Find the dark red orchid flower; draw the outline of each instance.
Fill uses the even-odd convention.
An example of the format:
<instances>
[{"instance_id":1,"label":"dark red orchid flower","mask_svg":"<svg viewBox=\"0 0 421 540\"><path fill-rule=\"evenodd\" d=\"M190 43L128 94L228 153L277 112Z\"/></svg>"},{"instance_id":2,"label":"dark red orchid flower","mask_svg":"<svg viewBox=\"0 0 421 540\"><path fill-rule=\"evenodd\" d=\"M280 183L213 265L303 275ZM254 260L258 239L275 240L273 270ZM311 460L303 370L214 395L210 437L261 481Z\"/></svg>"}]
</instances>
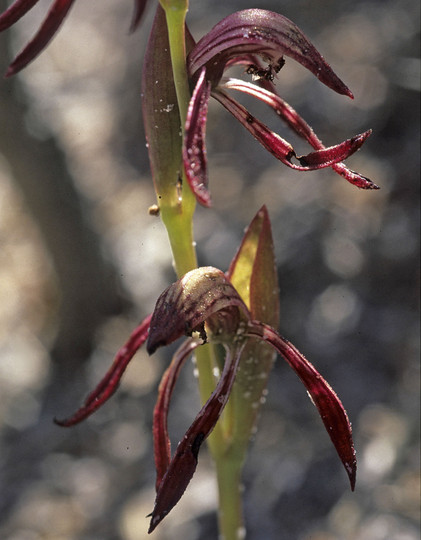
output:
<instances>
[{"instance_id":1,"label":"dark red orchid flower","mask_svg":"<svg viewBox=\"0 0 421 540\"><path fill-rule=\"evenodd\" d=\"M55 420L61 426L71 426L87 418L112 396L128 364L140 347L146 342L147 351L152 355L158 347L168 345L183 336L188 336L176 352L161 381L154 413L153 428L157 494L149 531L150 533L180 500L196 469L199 449L217 423L236 384L242 384L236 377L246 381L248 392L258 399L262 390L259 386L271 368L271 362L267 363L261 350L255 349L256 345L269 346L283 357L301 380L318 411L350 479L351 488L354 489L356 476L356 461L350 424L342 403L329 385L307 359L288 341L279 335L271 325L254 319L260 312L265 320L277 320L277 315L268 313L271 302L275 313L278 309L277 288L273 283L276 273L273 267L273 247L267 210L263 206L249 226L239 250L226 274L214 267L203 267L190 271L166 289L158 299L153 313L138 326L122 349L118 353L110 369L95 390L89 395L84 404L75 414L64 420ZM172 393L182 366L195 349L208 341L221 344L225 350L223 369L215 388L178 445L172 457L167 421ZM255 408L253 403L241 402L240 411ZM240 420L241 427L249 418ZM245 430L248 438L251 425ZM257 392L252 388L255 384L258 388Z\"/></svg>"},{"instance_id":2,"label":"dark red orchid flower","mask_svg":"<svg viewBox=\"0 0 421 540\"><path fill-rule=\"evenodd\" d=\"M338 93L354 98L351 91L336 75L320 54L296 25L282 15L259 9L249 9L232 14L221 21L193 47L188 56L188 69L194 88L188 111L183 149L183 158L187 179L199 202L206 206L210 206L206 160L205 135L208 103L210 94L221 103L269 152L287 166L300 171L305 171L331 167L351 183L363 189L379 189L372 181L348 169L342 161L358 150L370 134L371 130L356 136L337 145L326 148L307 123L300 117L298 113L278 96L274 88L273 81L284 64L284 56L289 56L311 71L323 83ZM292 146L251 114L226 91L236 90L253 96L266 103L300 136L308 142L316 151L298 158ZM233 78L223 78L225 70L236 65L245 65L247 72L258 85ZM268 65L263 67L262 61Z\"/></svg>"},{"instance_id":3,"label":"dark red orchid flower","mask_svg":"<svg viewBox=\"0 0 421 540\"><path fill-rule=\"evenodd\" d=\"M6 77L14 75L35 59L50 42L58 30L73 4L76 0L54 0L46 16L39 29L32 39L17 56L10 65L6 73ZM28 12L37 4L39 0L15 0L11 6L0 15L0 32L10 27ZM147 1L148 0L135 0L135 4L130 28L133 32L140 23Z\"/></svg>"}]
</instances>

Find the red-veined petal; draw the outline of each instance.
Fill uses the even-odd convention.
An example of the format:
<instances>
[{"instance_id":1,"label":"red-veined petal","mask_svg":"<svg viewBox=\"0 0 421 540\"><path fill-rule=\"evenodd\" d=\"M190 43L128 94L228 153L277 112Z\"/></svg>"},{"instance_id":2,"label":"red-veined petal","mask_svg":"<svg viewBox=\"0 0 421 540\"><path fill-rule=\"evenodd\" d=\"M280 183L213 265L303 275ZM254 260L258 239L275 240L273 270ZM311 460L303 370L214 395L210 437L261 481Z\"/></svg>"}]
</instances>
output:
<instances>
[{"instance_id":1,"label":"red-veined petal","mask_svg":"<svg viewBox=\"0 0 421 540\"><path fill-rule=\"evenodd\" d=\"M189 72L193 77L203 66L207 66L209 76L213 83L217 85L228 62L233 58L246 54L257 54L268 61L270 70L277 73L282 65L282 55L289 56L311 71L319 80L338 93L353 97L351 92L348 88L336 75L321 55L303 33L292 21L277 13L260 9L249 9L234 13L223 19L207 34L196 45L188 56L188 66Z\"/></svg>"},{"instance_id":2,"label":"red-veined petal","mask_svg":"<svg viewBox=\"0 0 421 540\"><path fill-rule=\"evenodd\" d=\"M171 459L171 446L168 432L167 421L170 402L173 390L180 371L186 360L196 347L202 344L202 340L192 339L187 339L179 348L174 355L170 365L163 375L159 386L158 397L154 410L153 423L154 452L156 472L156 490L158 490L160 484L169 466Z\"/></svg>"},{"instance_id":3,"label":"red-veined petal","mask_svg":"<svg viewBox=\"0 0 421 540\"><path fill-rule=\"evenodd\" d=\"M207 207L211 206L210 194L207 187L208 186L207 163L205 138L206 136L206 124L211 85L205 78L206 70L203 68L194 90L192 97L189 104L185 128L185 135L183 147L183 159L186 176L189 184L199 203Z\"/></svg>"},{"instance_id":4,"label":"red-veined petal","mask_svg":"<svg viewBox=\"0 0 421 540\"><path fill-rule=\"evenodd\" d=\"M297 156L292 146L276 133L271 130L264 124L255 117L249 113L249 111L221 89L219 88L213 90L212 95L259 141L267 150L284 164L293 169L301 171L308 171L328 167L345 159L359 149L366 139L371 134L371 130L359 135L358 135L339 144L328 148L321 149L304 156ZM294 164L291 160L295 157L300 163L300 165Z\"/></svg>"},{"instance_id":5,"label":"red-veined petal","mask_svg":"<svg viewBox=\"0 0 421 540\"><path fill-rule=\"evenodd\" d=\"M352 490L355 486L357 465L351 427L347 414L341 402L335 392L314 367L292 344L275 332L272 328L265 324L253 321L249 326L246 334L251 337L259 338L272 345L284 358L302 381L319 413L327 431L347 472Z\"/></svg>"},{"instance_id":6,"label":"red-veined petal","mask_svg":"<svg viewBox=\"0 0 421 540\"><path fill-rule=\"evenodd\" d=\"M264 80L260 81L259 86L238 79L230 78L221 85L224 88L238 90L253 96L266 103L276 112L295 133L307 141L315 150L323 150L325 147L313 130L297 112L287 103L275 93L273 84L269 81ZM343 163L335 163L331 165L332 169L352 184L363 189L379 189L379 187L369 179L358 173L351 170Z\"/></svg>"},{"instance_id":7,"label":"red-veined petal","mask_svg":"<svg viewBox=\"0 0 421 540\"><path fill-rule=\"evenodd\" d=\"M54 419L55 423L61 426L66 427L72 426L84 420L104 404L115 392L126 368L128 364L138 350L146 341L152 315L148 315L142 322L133 332L126 343L118 352L114 360L112 365L94 391L89 394L85 401L83 406L76 411L72 416L63 420Z\"/></svg>"},{"instance_id":8,"label":"red-veined petal","mask_svg":"<svg viewBox=\"0 0 421 540\"><path fill-rule=\"evenodd\" d=\"M227 350L224 368L215 390L200 411L180 442L167 470L159 486L148 533L151 533L162 520L178 502L182 496L196 469L198 458L198 453L201 445L211 432L220 416L228 400L235 378L244 342L236 343L233 351Z\"/></svg>"}]
</instances>

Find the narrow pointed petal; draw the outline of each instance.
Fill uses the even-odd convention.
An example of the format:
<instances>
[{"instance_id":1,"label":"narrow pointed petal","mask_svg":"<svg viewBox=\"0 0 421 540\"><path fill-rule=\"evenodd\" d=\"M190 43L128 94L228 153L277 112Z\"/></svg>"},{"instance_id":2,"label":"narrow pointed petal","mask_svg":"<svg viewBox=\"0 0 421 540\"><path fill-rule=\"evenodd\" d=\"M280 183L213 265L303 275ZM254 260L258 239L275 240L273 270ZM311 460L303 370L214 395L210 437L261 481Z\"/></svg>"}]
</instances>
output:
<instances>
[{"instance_id":1,"label":"narrow pointed petal","mask_svg":"<svg viewBox=\"0 0 421 540\"><path fill-rule=\"evenodd\" d=\"M150 322L152 315L148 315L134 331L127 342L118 352L111 367L96 388L89 394L84 403L72 416L62 420L54 419L55 423L61 426L66 427L72 426L84 420L92 414L104 404L115 392L127 366L135 354L147 339Z\"/></svg>"},{"instance_id":2,"label":"narrow pointed petal","mask_svg":"<svg viewBox=\"0 0 421 540\"><path fill-rule=\"evenodd\" d=\"M357 151L371 134L373 130L369 130L363 133L346 140L339 144L319 150L298 158L304 170L313 170L327 167L342 161L349 157Z\"/></svg>"},{"instance_id":3,"label":"narrow pointed petal","mask_svg":"<svg viewBox=\"0 0 421 540\"><path fill-rule=\"evenodd\" d=\"M371 134L371 130L331 147L322 149L304 156L297 156L292 146L255 117L249 113L246 108L233 99L221 89L215 89L212 94L256 139L259 143L275 157L290 168L301 171L305 171L314 170L331 166L347 158L360 148L366 139ZM294 164L291 160L297 158L301 165Z\"/></svg>"},{"instance_id":4,"label":"narrow pointed petal","mask_svg":"<svg viewBox=\"0 0 421 540\"><path fill-rule=\"evenodd\" d=\"M6 9L0 16L0 32L10 27L28 12L33 6L39 2L39 0L15 0L15 2Z\"/></svg>"},{"instance_id":5,"label":"narrow pointed petal","mask_svg":"<svg viewBox=\"0 0 421 540\"><path fill-rule=\"evenodd\" d=\"M351 426L345 410L337 395L309 361L289 342L280 336L270 327L262 323L251 322L246 335L252 337L257 337L272 345L284 358L302 381L319 413L327 431L347 472L352 491L355 487L357 462L353 443Z\"/></svg>"},{"instance_id":6,"label":"narrow pointed petal","mask_svg":"<svg viewBox=\"0 0 421 540\"><path fill-rule=\"evenodd\" d=\"M231 59L246 54L258 54L268 62L271 70L276 74L282 65L282 55L289 56L311 71L323 83L338 93L353 97L351 92L347 87L336 75L321 55L303 33L292 21L277 13L259 9L249 9L237 12L223 19L205 36L196 45L188 57L188 63L189 73L193 76L206 64L214 84L218 83L227 64Z\"/></svg>"},{"instance_id":7,"label":"narrow pointed petal","mask_svg":"<svg viewBox=\"0 0 421 540\"><path fill-rule=\"evenodd\" d=\"M183 147L183 161L187 179L191 189L195 195L199 203L207 207L211 206L211 200L208 188L207 162L205 138L206 136L206 125L209 97L210 97L211 85L205 78L206 69L203 68L194 90L192 97L189 104L185 129L185 137Z\"/></svg>"},{"instance_id":8,"label":"narrow pointed petal","mask_svg":"<svg viewBox=\"0 0 421 540\"><path fill-rule=\"evenodd\" d=\"M239 296L222 271L212 267L201 267L186 274L165 290L158 299L152 317L147 345L147 349L150 355L159 347L170 343L184 335L190 335L195 331L199 331L203 340L206 341L206 335L203 328L204 322L214 314L226 308L235 307L242 309L244 313L248 315L248 310Z\"/></svg>"},{"instance_id":9,"label":"narrow pointed petal","mask_svg":"<svg viewBox=\"0 0 421 540\"><path fill-rule=\"evenodd\" d=\"M179 444L166 473L163 478L158 490L149 530L150 534L162 520L178 502L182 496L196 469L198 458L198 453L201 445L211 432L225 407L233 385L244 342L237 343L232 353L228 348L222 374L214 391L199 413Z\"/></svg>"},{"instance_id":10,"label":"narrow pointed petal","mask_svg":"<svg viewBox=\"0 0 421 540\"><path fill-rule=\"evenodd\" d=\"M55 0L47 15L38 31L33 38L22 51L18 55L10 65L6 73L6 77L12 76L21 70L38 56L55 35L73 4L75 0Z\"/></svg>"},{"instance_id":11,"label":"narrow pointed petal","mask_svg":"<svg viewBox=\"0 0 421 540\"><path fill-rule=\"evenodd\" d=\"M283 163L291 167L290 160L295 156L294 148L286 141L277 134L272 131L255 117L250 114L248 110L232 98L221 89L217 89L212 92L213 97L219 101L256 139L262 146Z\"/></svg>"},{"instance_id":12,"label":"narrow pointed petal","mask_svg":"<svg viewBox=\"0 0 421 540\"><path fill-rule=\"evenodd\" d=\"M144 13L145 7L146 9L147 0L134 0L134 6L131 24L130 27L130 32L134 32L136 30L140 23Z\"/></svg>"},{"instance_id":13,"label":"narrow pointed petal","mask_svg":"<svg viewBox=\"0 0 421 540\"><path fill-rule=\"evenodd\" d=\"M153 424L154 452L156 472L156 490L158 491L159 486L169 466L171 459L171 446L169 437L167 424L169 407L172 394L175 384L181 369L193 350L201 344L201 340L189 339L182 344L175 354L170 365L167 369L162 377L159 387L158 394L158 398L154 409Z\"/></svg>"},{"instance_id":14,"label":"narrow pointed petal","mask_svg":"<svg viewBox=\"0 0 421 540\"><path fill-rule=\"evenodd\" d=\"M241 91L259 99L269 105L295 133L305 140L316 150L323 150L325 147L313 130L297 112L292 107L276 94L273 84L269 81L263 80L259 83L263 88L242 80L231 78L221 85L223 88ZM344 163L335 163L330 166L334 171L343 177L352 184L362 189L379 189L379 187L369 179L358 173L350 170Z\"/></svg>"}]
</instances>

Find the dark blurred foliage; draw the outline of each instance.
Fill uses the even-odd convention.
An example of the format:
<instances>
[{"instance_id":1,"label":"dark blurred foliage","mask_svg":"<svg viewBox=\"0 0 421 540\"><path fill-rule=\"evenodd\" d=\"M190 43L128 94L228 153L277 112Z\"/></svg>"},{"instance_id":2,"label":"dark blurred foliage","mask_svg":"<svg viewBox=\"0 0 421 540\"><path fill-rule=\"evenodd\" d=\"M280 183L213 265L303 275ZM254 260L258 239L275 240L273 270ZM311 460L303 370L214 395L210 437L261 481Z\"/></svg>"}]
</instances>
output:
<instances>
[{"instance_id":1,"label":"dark blurred foliage","mask_svg":"<svg viewBox=\"0 0 421 540\"><path fill-rule=\"evenodd\" d=\"M198 209L195 225L200 262L226 269L247 224L263 202L268 205L273 225L281 288L282 332L312 361L340 395L353 423L359 462L356 492L351 494L339 462L316 414L300 385L281 359L275 364L265 404L244 472L246 522L249 540L299 539L412 540L419 538L419 120L419 4L414 0L376 1L318 0L252 1L228 0L215 9L215 2L192 0L188 20L197 39L222 17L238 9L257 7L277 10L297 22L356 95L354 101L333 94L302 68L289 60L276 81L280 94L304 116L328 146L372 127L374 133L360 152L349 160L350 167L372 178L382 189L376 193L359 191L329 170L303 174L288 170L272 158L216 103L209 108L208 151L214 209ZM53 44L16 79L0 82L0 424L0 537L9 540L138 540L144 538L154 499L151 418L159 377L169 360L168 353L137 354L115 398L85 424L67 431L52 424L52 417L69 414L98 380L136 323L152 310L156 297L174 278L165 232L158 219L146 214L154 199L141 120L140 93L141 61L152 9L138 33L128 36L131 3L94 1L77 4ZM216 539L215 488L210 458L202 451L197 472L182 501L154 534L155 538ZM199 406L192 369L186 368L176 390L170 421L175 443ZM49 2L42 3L11 32L0 36L1 65L5 71L9 59L33 33ZM307 147L291 135L263 106L248 102L256 112L305 154Z\"/></svg>"}]
</instances>

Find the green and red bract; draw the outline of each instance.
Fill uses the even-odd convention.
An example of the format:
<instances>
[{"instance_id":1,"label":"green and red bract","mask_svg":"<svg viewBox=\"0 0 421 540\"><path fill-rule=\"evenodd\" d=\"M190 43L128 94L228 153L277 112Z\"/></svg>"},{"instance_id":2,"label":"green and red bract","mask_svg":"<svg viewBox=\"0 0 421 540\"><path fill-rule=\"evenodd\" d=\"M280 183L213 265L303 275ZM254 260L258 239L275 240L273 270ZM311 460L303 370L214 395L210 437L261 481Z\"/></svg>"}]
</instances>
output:
<instances>
[{"instance_id":1,"label":"green and red bract","mask_svg":"<svg viewBox=\"0 0 421 540\"><path fill-rule=\"evenodd\" d=\"M228 410L233 406L230 432L231 444L243 449L247 443L256 420L256 403L260 401L273 361L273 352L279 353L300 378L317 409L349 477L352 490L355 484L356 462L350 424L344 408L334 391L306 358L287 340L279 335L272 325L277 326L279 317L278 291L270 224L267 211L264 206L256 215L246 232L243 241L226 274L214 267L202 267L189 272L166 289L158 299L153 314L145 319L118 353L109 371L79 410L68 419L55 421L62 426L71 426L88 417L112 396L129 362L144 342L150 355L159 347L167 345L186 335L187 337L175 354L160 383L153 423L154 451L157 475L156 482L157 493L149 531L153 530L180 500L196 469L200 447L212 431L228 403ZM172 456L167 421L171 397L182 366L195 349L208 341L222 344L225 354L222 371L215 389L202 407Z\"/></svg>"},{"instance_id":2,"label":"green and red bract","mask_svg":"<svg viewBox=\"0 0 421 540\"><path fill-rule=\"evenodd\" d=\"M38 30L31 40L17 56L10 65L6 73L6 77L12 76L20 71L37 57L49 43L57 32L75 1L76 0L54 0L46 16ZM28 12L33 7L37 4L39 0L15 0L0 16L0 32L10 27ZM134 10L130 30L135 30L139 24L146 6L147 0L135 0Z\"/></svg>"},{"instance_id":3,"label":"green and red bract","mask_svg":"<svg viewBox=\"0 0 421 540\"><path fill-rule=\"evenodd\" d=\"M288 167L301 171L314 170L330 166L355 186L366 189L378 189L375 184L363 176L348 169L342 162L358 150L370 134L370 129L337 145L326 148L295 110L278 97L272 83L284 64L284 56L291 57L308 69L322 82L337 93L353 97L351 92L298 27L288 19L280 14L259 9L249 9L232 14L221 21L192 48L187 60L189 73L194 89L188 111L183 148L184 167L188 181L199 202L208 207L211 203L208 187L205 138L208 101L211 94L273 155ZM255 117L229 94L227 90L241 91L267 103L295 132L310 143L316 151L304 156L297 156L292 146ZM236 65L245 65L246 70L259 85L224 77L225 70ZM262 66L262 61L268 64L266 68Z\"/></svg>"}]
</instances>

